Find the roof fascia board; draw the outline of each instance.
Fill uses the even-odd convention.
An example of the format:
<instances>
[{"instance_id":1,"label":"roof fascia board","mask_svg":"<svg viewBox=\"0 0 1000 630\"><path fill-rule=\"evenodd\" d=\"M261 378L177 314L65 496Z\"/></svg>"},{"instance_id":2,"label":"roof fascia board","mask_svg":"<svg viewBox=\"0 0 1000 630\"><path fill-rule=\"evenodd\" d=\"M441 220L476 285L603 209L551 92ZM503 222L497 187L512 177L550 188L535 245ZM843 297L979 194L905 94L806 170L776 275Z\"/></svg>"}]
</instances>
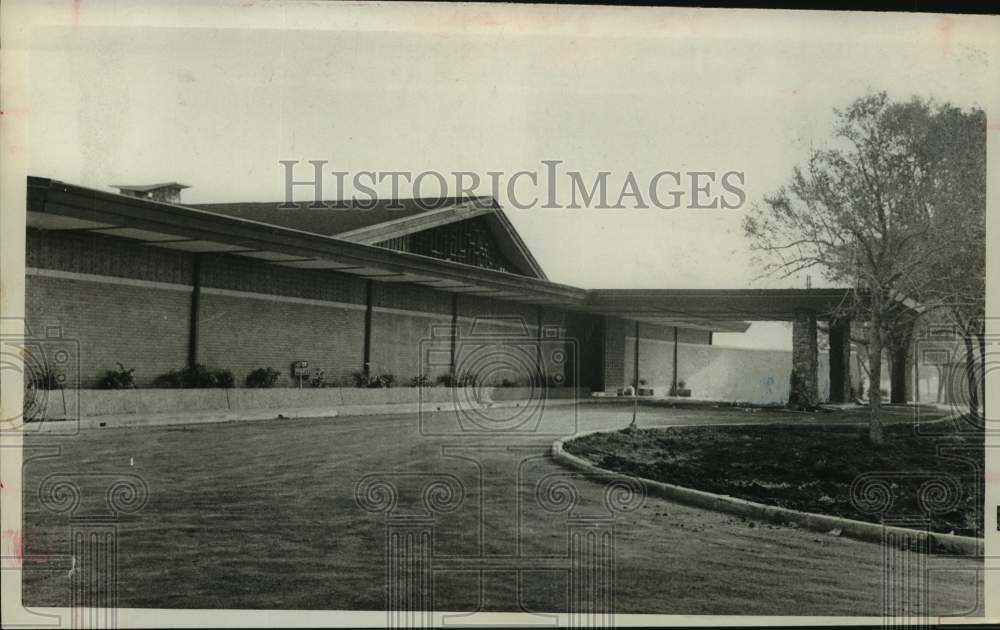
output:
<instances>
[{"instance_id":1,"label":"roof fascia board","mask_svg":"<svg viewBox=\"0 0 1000 630\"><path fill-rule=\"evenodd\" d=\"M376 243L421 231L476 217L493 212L493 208L489 206L483 207L472 200L438 209L429 210L419 214L400 218L340 233L333 235L337 238L357 243L372 245Z\"/></svg>"},{"instance_id":2,"label":"roof fascia board","mask_svg":"<svg viewBox=\"0 0 1000 630\"><path fill-rule=\"evenodd\" d=\"M527 267L538 279L547 280L547 276L542 268L524 242L503 210L498 204L490 217L495 228L501 231L500 236L506 237L506 242L513 246L510 251L504 252L509 256ZM501 238L499 242L503 243L505 239Z\"/></svg>"}]
</instances>

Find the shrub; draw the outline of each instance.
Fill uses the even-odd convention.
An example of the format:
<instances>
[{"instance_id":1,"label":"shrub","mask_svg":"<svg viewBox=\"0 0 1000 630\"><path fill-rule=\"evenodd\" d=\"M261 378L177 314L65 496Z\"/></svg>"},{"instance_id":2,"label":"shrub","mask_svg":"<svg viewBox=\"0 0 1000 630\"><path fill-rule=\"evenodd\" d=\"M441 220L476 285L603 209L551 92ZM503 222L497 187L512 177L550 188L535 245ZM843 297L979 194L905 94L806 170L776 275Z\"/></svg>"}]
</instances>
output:
<instances>
[{"instance_id":1,"label":"shrub","mask_svg":"<svg viewBox=\"0 0 1000 630\"><path fill-rule=\"evenodd\" d=\"M352 374L354 381L355 387L362 388L387 388L392 387L395 381L395 376L387 373L385 374L374 375L366 374L362 371L356 371Z\"/></svg>"},{"instance_id":2,"label":"shrub","mask_svg":"<svg viewBox=\"0 0 1000 630\"><path fill-rule=\"evenodd\" d=\"M247 375L245 380L247 388L273 388L281 374L279 371L269 367L262 367L254 370Z\"/></svg>"},{"instance_id":3,"label":"shrub","mask_svg":"<svg viewBox=\"0 0 1000 630\"><path fill-rule=\"evenodd\" d=\"M135 368L130 368L126 369L122 363L118 362L118 370L107 370L104 376L98 383L99 389L131 389L135 388L134 376Z\"/></svg>"},{"instance_id":4,"label":"shrub","mask_svg":"<svg viewBox=\"0 0 1000 630\"><path fill-rule=\"evenodd\" d=\"M216 381L216 387L225 388L235 388L235 378L233 372L227 369L214 371L213 375Z\"/></svg>"},{"instance_id":5,"label":"shrub","mask_svg":"<svg viewBox=\"0 0 1000 630\"><path fill-rule=\"evenodd\" d=\"M478 379L475 374L467 372L460 374L457 378L453 378L451 374L445 374L438 377L436 382L440 385L447 387L475 387Z\"/></svg>"},{"instance_id":6,"label":"shrub","mask_svg":"<svg viewBox=\"0 0 1000 630\"><path fill-rule=\"evenodd\" d=\"M426 387L431 385L430 379L425 375L421 374L410 379L409 384L410 387Z\"/></svg>"},{"instance_id":7,"label":"shrub","mask_svg":"<svg viewBox=\"0 0 1000 630\"><path fill-rule=\"evenodd\" d=\"M201 388L234 387L234 379L231 372L226 370L209 371L203 364L197 364L159 375L153 382L153 388Z\"/></svg>"},{"instance_id":8,"label":"shrub","mask_svg":"<svg viewBox=\"0 0 1000 630\"><path fill-rule=\"evenodd\" d=\"M181 370L176 370L157 376L153 381L151 386L155 388L168 389L180 388L183 387L183 380L181 374Z\"/></svg>"}]
</instances>

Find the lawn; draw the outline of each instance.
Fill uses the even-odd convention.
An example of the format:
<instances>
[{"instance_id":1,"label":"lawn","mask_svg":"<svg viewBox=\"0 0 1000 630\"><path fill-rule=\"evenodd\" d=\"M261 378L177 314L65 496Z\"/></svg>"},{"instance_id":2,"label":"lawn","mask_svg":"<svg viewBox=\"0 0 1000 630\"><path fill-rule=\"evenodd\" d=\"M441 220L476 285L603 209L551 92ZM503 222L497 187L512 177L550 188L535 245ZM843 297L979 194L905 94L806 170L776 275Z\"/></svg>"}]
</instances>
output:
<instances>
[{"instance_id":1,"label":"lawn","mask_svg":"<svg viewBox=\"0 0 1000 630\"><path fill-rule=\"evenodd\" d=\"M966 421L925 424L919 436L903 412L890 410L885 446L876 449L870 442L864 422L866 411L830 413L838 422L856 418L861 424L806 424L789 422L788 416L779 417L780 424L659 428L593 434L566 443L565 449L604 468L659 481L787 508L875 522L882 522L884 514L860 510L851 499L852 481L866 473L885 473L895 499L884 517L888 521L923 515L917 498L920 485L945 473L958 481L954 501L929 514L931 530L970 536L983 536L982 475L976 476L974 464L983 467L983 435ZM946 455L953 451L959 458Z\"/></svg>"},{"instance_id":2,"label":"lawn","mask_svg":"<svg viewBox=\"0 0 1000 630\"><path fill-rule=\"evenodd\" d=\"M71 582L65 573L40 562L46 555L68 553L71 523L68 514L51 512L39 503L38 488L51 473L67 474L77 481L87 507L102 504L105 488L99 474L135 474L150 487L147 505L118 522L118 599L120 606L140 608L344 609L383 610L386 586L386 515L362 510L355 496L355 485L369 473L397 474L401 509L419 498L420 487L406 482L452 475L464 484L464 499L455 510L434 517L434 605L436 610L567 611L569 584L566 572L552 567L567 565L568 529L573 516L607 515L604 485L561 468L547 456L553 437L502 438L477 435L438 438L421 432L413 415L327 418L84 431L74 437L26 436L23 496L24 600L28 606L67 605ZM638 509L615 516L615 603L618 613L821 615L879 615L884 562L879 545L753 521L647 497ZM977 606L980 562L963 559L939 559L950 571L941 571L930 594L933 614L954 614ZM772 417L742 409L696 408L639 408L641 427L757 421L811 417L792 414ZM581 406L577 425L568 406L546 410L566 433L626 426L631 417L631 405L595 404ZM570 513L541 510L537 490L542 479L569 480L577 490L577 505ZM488 572L477 570L484 559L502 557ZM47 446L59 447L58 455L43 457Z\"/></svg>"}]
</instances>

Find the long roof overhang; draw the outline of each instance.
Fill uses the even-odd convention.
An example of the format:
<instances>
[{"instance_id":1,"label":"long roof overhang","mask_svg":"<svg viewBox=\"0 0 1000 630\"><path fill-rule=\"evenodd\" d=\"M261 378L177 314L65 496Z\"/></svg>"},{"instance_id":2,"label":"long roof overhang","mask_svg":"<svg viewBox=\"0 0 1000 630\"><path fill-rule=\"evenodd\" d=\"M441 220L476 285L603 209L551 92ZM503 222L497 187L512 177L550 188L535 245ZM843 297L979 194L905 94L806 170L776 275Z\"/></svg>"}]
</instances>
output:
<instances>
[{"instance_id":1,"label":"long roof overhang","mask_svg":"<svg viewBox=\"0 0 1000 630\"><path fill-rule=\"evenodd\" d=\"M86 188L49 179L30 177L28 181L27 226L46 229L84 231L141 241L148 245L195 253L221 253L252 258L291 268L333 270L382 282L404 282L450 292L493 297L539 304L555 304L580 308L587 297L585 289L379 247L214 213L185 206L137 198Z\"/></svg>"},{"instance_id":2,"label":"long roof overhang","mask_svg":"<svg viewBox=\"0 0 1000 630\"><path fill-rule=\"evenodd\" d=\"M146 245L196 253L216 253L246 257L289 268L330 270L382 282L406 283L452 293L491 297L532 304L557 306L571 310L610 315L645 322L721 332L744 332L749 326L746 320L789 320L797 309L811 309L822 315L846 303L850 289L746 289L724 290L679 289L586 289L365 244L183 206L100 191L44 178L28 177L27 226L44 229L91 232L142 242Z\"/></svg>"},{"instance_id":3,"label":"long roof overhang","mask_svg":"<svg viewBox=\"0 0 1000 630\"><path fill-rule=\"evenodd\" d=\"M635 319L651 312L678 317L703 318L709 320L751 320L780 321L793 319L797 310L811 310L822 318L841 311L850 304L852 293L850 289L602 289L589 291L586 306L593 312L612 313Z\"/></svg>"}]
</instances>

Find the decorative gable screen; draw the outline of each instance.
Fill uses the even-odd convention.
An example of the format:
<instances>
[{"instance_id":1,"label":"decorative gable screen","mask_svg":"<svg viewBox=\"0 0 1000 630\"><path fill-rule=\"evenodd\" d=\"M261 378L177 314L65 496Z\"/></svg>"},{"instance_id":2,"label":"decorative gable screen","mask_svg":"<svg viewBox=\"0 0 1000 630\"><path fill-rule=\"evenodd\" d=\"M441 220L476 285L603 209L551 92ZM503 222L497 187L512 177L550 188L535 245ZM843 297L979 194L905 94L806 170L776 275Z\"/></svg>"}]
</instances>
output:
<instances>
[{"instance_id":1,"label":"decorative gable screen","mask_svg":"<svg viewBox=\"0 0 1000 630\"><path fill-rule=\"evenodd\" d=\"M377 246L398 251L407 252L431 257L519 275L527 275L505 257L489 226L482 216L379 242Z\"/></svg>"}]
</instances>

